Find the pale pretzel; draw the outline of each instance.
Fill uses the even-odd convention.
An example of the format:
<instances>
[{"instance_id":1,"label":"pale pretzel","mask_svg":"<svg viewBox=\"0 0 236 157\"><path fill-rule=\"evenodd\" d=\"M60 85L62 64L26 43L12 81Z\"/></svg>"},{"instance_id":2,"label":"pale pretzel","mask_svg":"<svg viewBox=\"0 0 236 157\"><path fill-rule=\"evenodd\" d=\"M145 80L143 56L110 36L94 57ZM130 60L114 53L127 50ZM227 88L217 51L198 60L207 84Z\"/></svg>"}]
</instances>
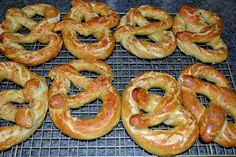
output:
<instances>
[{"instance_id":1,"label":"pale pretzel","mask_svg":"<svg viewBox=\"0 0 236 157\"><path fill-rule=\"evenodd\" d=\"M172 29L177 38L177 45L183 53L194 57L203 62L214 63L221 62L228 58L228 52L227 47L220 37L220 36L223 31L223 22L217 14L207 10L202 9L198 9L193 6L187 5L183 5L180 9L174 20L173 28ZM197 45L196 43L205 43L213 49L206 49L202 47Z\"/></svg>"},{"instance_id":2,"label":"pale pretzel","mask_svg":"<svg viewBox=\"0 0 236 157\"><path fill-rule=\"evenodd\" d=\"M150 59L163 58L173 53L176 47L176 41L175 37L171 31L167 31L172 25L173 19L167 12L160 8L147 5L145 5L137 8L131 9L121 20L117 30L115 34L116 41L121 43L129 52L135 55L140 58ZM138 39L135 35L144 35L154 42L147 41ZM151 18L155 20L160 20L159 22L155 22L151 23L145 18Z\"/></svg>"},{"instance_id":3,"label":"pale pretzel","mask_svg":"<svg viewBox=\"0 0 236 157\"><path fill-rule=\"evenodd\" d=\"M16 123L16 125L10 126L0 126L0 151L5 150L23 141L30 137L41 125L45 117L48 106L48 101L47 97L48 93L48 88L46 83L44 79L29 71L27 68L20 64L12 62L0 62L0 81L5 80L5 79L10 80L14 82L24 88L21 90L4 90L0 92L0 119ZM12 104L15 103L29 103L26 107L18 108Z\"/></svg>"},{"instance_id":4,"label":"pale pretzel","mask_svg":"<svg viewBox=\"0 0 236 157\"><path fill-rule=\"evenodd\" d=\"M8 10L5 16L5 20L4 20L0 29L0 45L0 52L13 61L31 66L39 65L48 61L54 57L59 53L62 46L63 42L60 36L52 32L55 25L60 19L60 15L59 10L52 6L45 4L36 4L30 5L25 7L21 9L17 8L12 8ZM20 44L32 43L36 43L34 42L38 41L43 44L49 44L43 48L33 51L27 50ZM30 34L24 35L17 33L23 26L30 30ZM38 22L35 21L31 18L37 14L45 17Z\"/></svg>"},{"instance_id":5,"label":"pale pretzel","mask_svg":"<svg viewBox=\"0 0 236 157\"><path fill-rule=\"evenodd\" d=\"M231 115L235 122L236 112L236 95L231 89L229 82L225 76L214 68L208 65L200 64L195 64L186 67L181 73L179 78L179 82L182 86L183 98L183 103L192 113L196 118L199 123L200 133L201 139L206 142L215 142L222 146L227 147L236 147L236 127L235 123L228 123L226 118L227 114ZM203 106L197 97L197 93L205 96L209 98L210 100L209 106L207 108ZM201 80L201 77L211 82L211 83Z\"/></svg>"},{"instance_id":6,"label":"pale pretzel","mask_svg":"<svg viewBox=\"0 0 236 157\"><path fill-rule=\"evenodd\" d=\"M192 146L198 137L198 127L196 121L187 110L184 109L182 105L181 91L176 80L168 74L157 72L147 72L131 80L129 84L125 89L123 93L122 100L122 121L125 128L128 133L136 143L149 152L157 155L166 156L175 155L185 151ZM155 87L161 88L165 91L165 95L162 97L158 95L154 94L148 93L148 89ZM150 129L147 127L156 126L162 123L175 127L171 130L166 130ZM141 111L147 112L142 114Z\"/></svg>"},{"instance_id":7,"label":"pale pretzel","mask_svg":"<svg viewBox=\"0 0 236 157\"><path fill-rule=\"evenodd\" d=\"M70 53L79 58L88 59L105 59L110 56L115 46L115 39L110 29L114 27L118 24L119 18L118 14L116 13L103 3L99 2L87 2L84 0L71 0L72 6L71 11L65 16L64 20L57 25L54 30L57 31L62 31L62 35L64 42L65 46ZM81 35L86 36L93 35L99 42L89 43L82 42L77 38L77 33ZM101 17L97 16L101 14ZM81 22L84 20L86 22Z\"/></svg>"},{"instance_id":8,"label":"pale pretzel","mask_svg":"<svg viewBox=\"0 0 236 157\"><path fill-rule=\"evenodd\" d=\"M119 121L120 117L120 108L121 104L119 95L116 90L111 84L112 80L112 71L110 67L103 62L94 60L89 61L83 60L76 60L54 68L50 71L49 76L53 81L52 85L49 92L49 109L52 120L57 127L64 133L69 136L73 138L85 140L86 139L94 139L102 136L109 132L112 128L116 126ZM70 111L71 108L78 108L96 99L97 98L101 99L103 103L99 113L95 117L87 119L81 119L71 116ZM71 82L76 86L84 89L84 91L72 96L67 96ZM89 78L82 76L79 72L84 70L95 72L102 75L95 79Z\"/></svg>"}]
</instances>

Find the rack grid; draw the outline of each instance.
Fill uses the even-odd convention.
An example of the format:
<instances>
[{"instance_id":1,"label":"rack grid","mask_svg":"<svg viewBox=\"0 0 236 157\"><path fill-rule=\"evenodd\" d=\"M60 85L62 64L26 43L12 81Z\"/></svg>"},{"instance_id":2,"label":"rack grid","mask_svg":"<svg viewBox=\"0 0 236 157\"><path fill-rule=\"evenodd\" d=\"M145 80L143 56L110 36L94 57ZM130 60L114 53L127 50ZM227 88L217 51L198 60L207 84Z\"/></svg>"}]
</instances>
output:
<instances>
[{"instance_id":1,"label":"rack grid","mask_svg":"<svg viewBox=\"0 0 236 157\"><path fill-rule=\"evenodd\" d=\"M121 122L108 134L98 139L89 141L85 140L84 141L73 139L65 135L58 130L52 122L48 112L42 125L30 138L6 151L0 152L0 157L11 156L19 156L17 157L26 156L150 156L152 155L145 151L133 142L133 140L128 136L123 127ZM168 73L177 79L182 69L187 66L198 62L197 60L180 52L177 48L172 55L163 59L147 60L138 58L132 55L117 42L113 54L105 62L112 67L114 77L113 84L121 95L123 91L130 80L139 74L148 71L159 71ZM224 148L214 143L206 144L199 140L188 150L178 156L236 156L236 152L235 148ZM63 46L59 55L50 61L42 65L32 67L29 69L40 75L45 77L49 86L51 85L51 81L47 76L49 71L54 67L72 60L77 59L69 53ZM74 109L71 111L74 116L82 118L88 118L96 115L102 103L99 99L93 102L84 106L79 109ZM233 80L232 72L231 70L229 61L228 60L221 63L212 65L220 71L224 73L229 80L235 91L235 80ZM19 89L21 88L10 81L2 81L0 84L0 90L9 89ZM43 47L42 43L36 42L37 43L24 45L25 48L31 50L35 50ZM69 94L73 95L82 90L72 85ZM92 42L95 40L90 37L78 37L83 41ZM0 120L0 126L14 125L13 123ZM203 96L198 97L205 106L209 101ZM85 72L84 75L92 77L96 77L94 73ZM7 61L6 57L0 54L0 61ZM169 128L161 124L158 129L169 129ZM21 33L26 35L28 31L22 28ZM154 91L161 92L159 89L153 89ZM232 121L232 118L228 117L229 121ZM125 13L120 13L121 17ZM62 15L63 18L64 13Z\"/></svg>"}]
</instances>

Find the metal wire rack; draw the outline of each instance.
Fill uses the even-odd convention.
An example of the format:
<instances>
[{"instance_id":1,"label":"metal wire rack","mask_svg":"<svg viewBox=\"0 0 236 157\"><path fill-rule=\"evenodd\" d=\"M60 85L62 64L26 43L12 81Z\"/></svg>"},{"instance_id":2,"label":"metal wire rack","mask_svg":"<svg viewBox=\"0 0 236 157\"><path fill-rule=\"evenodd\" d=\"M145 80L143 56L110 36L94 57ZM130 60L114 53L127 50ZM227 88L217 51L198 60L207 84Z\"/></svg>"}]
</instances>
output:
<instances>
[{"instance_id":1,"label":"metal wire rack","mask_svg":"<svg viewBox=\"0 0 236 157\"><path fill-rule=\"evenodd\" d=\"M121 122L108 134L98 139L90 141L84 141L73 139L61 133L52 122L48 113L47 114L44 122L42 125L30 138L6 151L0 152L0 157L11 156L71 156L150 156L152 155L145 151L133 142L133 140L128 136L123 127ZM177 79L181 70L188 65L196 63L198 61L191 57L185 55L178 49L169 57L162 59L148 60L140 59L127 52L120 44L116 44L113 54L105 62L112 67L114 76L113 84L121 95L127 83L131 80L130 79L145 71L160 71L169 73ZM178 156L236 156L236 152L235 148L229 148L229 149L221 147L215 143L205 144L199 140L188 150ZM45 64L30 68L33 71L40 75L44 76L47 80L48 85L51 85L51 82L47 75L50 70L54 67L77 58L73 56L63 47L59 55ZM74 116L82 118L88 118L96 115L102 103L99 99L79 109L74 109L71 111ZM216 67L219 71L223 72L230 81L234 89L236 89L228 60L224 62L212 66ZM7 89L20 89L20 87L9 81L2 81L0 84L0 90ZM33 44L24 45L25 49L35 50L45 46L38 42ZM69 94L72 95L82 90L72 86ZM0 121L0 126L14 125L15 124L1 120ZM203 104L207 104L208 100L202 96L198 96ZM81 40L90 42L95 40L91 38L80 37ZM85 72L84 74L92 77L96 77L94 73ZM7 61L6 57L0 54L0 61ZM170 129L160 124L159 129ZM22 29L21 33L27 33L27 29ZM153 89L154 93L156 91L160 93L161 91L157 89ZM232 122L232 117L228 119ZM120 13L121 17L124 13Z\"/></svg>"}]
</instances>

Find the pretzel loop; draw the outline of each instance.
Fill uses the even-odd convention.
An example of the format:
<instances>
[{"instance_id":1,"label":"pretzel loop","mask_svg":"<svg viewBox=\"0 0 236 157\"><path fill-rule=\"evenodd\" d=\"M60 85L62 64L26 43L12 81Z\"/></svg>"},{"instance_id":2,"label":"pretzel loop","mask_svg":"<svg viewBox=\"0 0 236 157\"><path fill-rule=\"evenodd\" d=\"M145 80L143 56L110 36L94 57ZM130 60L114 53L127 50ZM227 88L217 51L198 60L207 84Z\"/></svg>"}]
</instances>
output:
<instances>
[{"instance_id":1,"label":"pretzel loop","mask_svg":"<svg viewBox=\"0 0 236 157\"><path fill-rule=\"evenodd\" d=\"M141 58L149 59L162 58L172 54L174 52L176 45L176 41L174 36L172 32L167 30L172 26L173 20L171 16L165 11L157 7L145 5L146 6L141 6L137 8L129 10L129 11L121 20L118 26L118 30L115 33L115 37L117 42L121 42L122 45L133 54ZM147 41L138 39L135 35L144 35L154 42ZM157 22L150 22L147 18L156 20L160 20Z\"/></svg>"},{"instance_id":2,"label":"pretzel loop","mask_svg":"<svg viewBox=\"0 0 236 157\"><path fill-rule=\"evenodd\" d=\"M23 141L33 134L35 130L39 128L43 121L46 114L48 101L47 98L48 91L46 83L44 79L29 71L23 66L19 64L12 62L2 62L0 65L0 81L5 79L10 80L23 87L23 90L4 90L0 92L0 97L1 101L0 106L0 119L10 121L15 123L17 125L9 126L4 126L0 127L0 151L5 150ZM13 103L28 103L28 105L20 108L16 107Z\"/></svg>"},{"instance_id":3,"label":"pretzel loop","mask_svg":"<svg viewBox=\"0 0 236 157\"><path fill-rule=\"evenodd\" d=\"M158 155L164 156L168 156L178 154L188 149L196 140L198 136L198 127L196 122L192 116L181 105L181 92L177 82L174 78L169 75L164 73L154 72L147 72L131 80L129 84L125 89L122 99L122 121L125 128L129 135L143 148L149 152ZM148 93L148 89L152 88L157 87L164 89L165 93L163 97L159 95ZM156 126L162 123L175 127L171 130L149 129L149 127ZM141 111L147 112L142 114Z\"/></svg>"},{"instance_id":4,"label":"pretzel loop","mask_svg":"<svg viewBox=\"0 0 236 157\"><path fill-rule=\"evenodd\" d=\"M202 61L202 62L215 63L224 61L228 57L228 52L226 44L221 40L220 36L223 31L223 22L221 18L217 14L207 10L202 9L198 9L193 6L187 5L183 5L180 9L174 20L173 28L172 29L177 38L177 44L181 51L186 54L194 57ZM196 44L198 43L205 43L213 49L206 49Z\"/></svg>"},{"instance_id":5,"label":"pretzel loop","mask_svg":"<svg viewBox=\"0 0 236 157\"><path fill-rule=\"evenodd\" d=\"M229 123L226 118L227 114L232 116L235 121L236 115L236 95L231 89L229 82L225 76L221 73L212 67L208 65L200 64L195 64L187 67L182 71L180 76L179 81L182 86L183 96L183 102L186 107L191 111L196 118L199 123L200 135L203 141L208 142L215 142L222 146L227 147L232 147L236 146L236 127L235 123ZM197 97L197 93L205 96L209 98L210 102L207 108L203 106ZM211 83L200 80L203 78L213 83Z\"/></svg>"},{"instance_id":6,"label":"pretzel loop","mask_svg":"<svg viewBox=\"0 0 236 157\"><path fill-rule=\"evenodd\" d=\"M66 47L70 53L79 58L88 59L104 59L111 55L115 45L115 39L110 29L116 26L119 20L119 16L112 10L104 4L99 2L87 2L83 0L71 0L72 8L70 12L65 16L64 20L57 25L54 30L57 31L62 31L63 40ZM93 35L99 42L89 43L82 42L77 38L77 33L81 35L86 36Z\"/></svg>"},{"instance_id":7,"label":"pretzel loop","mask_svg":"<svg viewBox=\"0 0 236 157\"><path fill-rule=\"evenodd\" d=\"M57 34L52 32L55 25L60 19L60 14L58 10L54 7L46 4L37 4L33 5L29 5L22 9L16 8L12 8L7 11L6 15L1 27L2 29L2 33L0 36L0 51L9 58L17 62L32 66L44 63L54 57L58 54L62 46L62 42L61 38ZM27 50L20 44L34 43L38 41L43 44L49 44L41 49L34 51ZM24 27L30 30L30 34L24 35L17 33L22 27ZM31 18L37 14L45 17L38 22L35 21Z\"/></svg>"},{"instance_id":8,"label":"pretzel loop","mask_svg":"<svg viewBox=\"0 0 236 157\"><path fill-rule=\"evenodd\" d=\"M77 60L68 63L54 68L50 71L49 76L53 81L49 94L49 110L53 121L58 128L64 133L68 135L73 138L82 139L94 139L104 135L108 132L119 122L120 110L120 100L119 95L115 89L111 84L112 78L112 72L110 67L104 63L100 61L96 61ZM73 108L78 108L82 106L95 100L97 98L101 99L103 103L99 113L95 117L87 119L81 119L71 116L69 110ZM84 89L84 91L72 96L67 96L71 82L76 86ZM85 70L88 71L92 71L101 74L98 78L94 79L83 76L78 72Z\"/></svg>"}]
</instances>

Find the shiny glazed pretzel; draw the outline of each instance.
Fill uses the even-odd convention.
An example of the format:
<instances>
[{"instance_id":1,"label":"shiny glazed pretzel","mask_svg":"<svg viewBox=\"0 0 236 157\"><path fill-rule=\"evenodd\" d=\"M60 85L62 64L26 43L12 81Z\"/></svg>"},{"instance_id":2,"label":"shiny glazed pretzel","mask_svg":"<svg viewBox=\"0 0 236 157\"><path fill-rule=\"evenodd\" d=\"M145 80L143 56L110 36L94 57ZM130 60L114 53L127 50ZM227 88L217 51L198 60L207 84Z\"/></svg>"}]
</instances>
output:
<instances>
[{"instance_id":1,"label":"shiny glazed pretzel","mask_svg":"<svg viewBox=\"0 0 236 157\"><path fill-rule=\"evenodd\" d=\"M119 95L116 90L111 84L112 80L112 71L110 67L103 62L94 60L89 61L83 60L76 60L60 66L54 68L50 71L49 76L53 81L52 85L49 92L49 108L50 114L55 125L64 133L69 136L73 138L85 140L86 139L94 139L104 135L110 131L114 127L118 124L120 117L120 108L121 104ZM78 108L86 104L95 100L97 98L102 99L103 104L99 112L95 117L87 119L80 119L73 117L70 113L70 109L74 108ZM84 89L84 91L72 96L68 96L69 89L71 82L77 87L80 87ZM102 75L96 79L88 78L80 74L80 71L90 71L95 72Z\"/></svg>"},{"instance_id":2,"label":"shiny glazed pretzel","mask_svg":"<svg viewBox=\"0 0 236 157\"><path fill-rule=\"evenodd\" d=\"M114 27L118 24L119 17L116 13L103 3L99 2L87 2L84 0L71 0L72 8L70 12L65 16L64 20L55 26L55 31L62 31L62 35L64 42L65 46L70 53L79 58L88 59L105 59L110 56L115 46L115 39L110 29ZM89 43L82 42L77 38L77 33L81 35L86 36L93 35L99 42Z\"/></svg>"},{"instance_id":3,"label":"shiny glazed pretzel","mask_svg":"<svg viewBox=\"0 0 236 157\"><path fill-rule=\"evenodd\" d=\"M235 121L236 114L236 95L231 89L229 82L224 75L211 66L202 64L195 64L186 67L181 73L179 78L179 82L182 86L183 98L183 103L192 113L196 118L199 123L200 133L201 139L206 142L215 142L222 146L227 147L236 147L236 127L235 123L231 123L227 122L227 114L232 116ZM197 97L197 93L205 96L209 98L210 102L207 108L203 106ZM213 83L211 83L201 80L202 78L207 80Z\"/></svg>"},{"instance_id":4,"label":"shiny glazed pretzel","mask_svg":"<svg viewBox=\"0 0 236 157\"><path fill-rule=\"evenodd\" d=\"M5 80L5 79L10 80L14 82L24 88L21 90L2 90L0 93L0 119L16 123L16 125L10 126L0 126L0 152L7 149L27 139L39 128L43 121L47 111L48 103L47 94L48 96L48 88L46 83L44 79L31 72L22 65L17 63L11 62L0 62L0 81ZM25 107L17 108L13 103L30 103Z\"/></svg>"},{"instance_id":5,"label":"shiny glazed pretzel","mask_svg":"<svg viewBox=\"0 0 236 157\"><path fill-rule=\"evenodd\" d=\"M177 44L181 51L187 55L193 56L203 62L214 63L221 62L227 59L228 53L227 47L220 37L220 36L223 31L223 22L217 14L207 10L198 9L193 6L187 5L183 5L180 9L177 15L174 20L173 28L172 29L177 38ZM197 45L197 43L205 43L213 49L206 49L202 47Z\"/></svg>"},{"instance_id":6,"label":"shiny glazed pretzel","mask_svg":"<svg viewBox=\"0 0 236 157\"><path fill-rule=\"evenodd\" d=\"M177 82L174 78L167 74L158 72L147 72L131 80L129 84L125 89L122 98L122 121L125 128L128 133L136 143L149 152L158 155L162 156L166 156L175 155L185 151L190 147L191 147L196 140L198 136L198 127L196 121L187 110L184 109L181 104L182 103L181 92ZM161 88L165 91L165 95L162 97L156 94L148 93L148 89L156 87ZM166 130L150 129L148 127L156 126L162 123L169 126L173 126L174 128L170 130ZM143 111L146 113L141 113Z\"/></svg>"},{"instance_id":7,"label":"shiny glazed pretzel","mask_svg":"<svg viewBox=\"0 0 236 157\"><path fill-rule=\"evenodd\" d=\"M167 31L172 25L173 19L167 12L160 8L146 5L136 8L132 9L122 18L120 22L117 30L115 34L116 41L121 43L129 52L135 55L140 58L151 59L162 58L172 54L176 47L176 41L175 37L171 31ZM138 39L136 35L148 36L147 37L154 42L147 41ZM150 18L155 20L159 20L159 22L151 22L146 18Z\"/></svg>"},{"instance_id":8,"label":"shiny glazed pretzel","mask_svg":"<svg viewBox=\"0 0 236 157\"><path fill-rule=\"evenodd\" d=\"M45 4L36 4L30 5L25 7L21 9L17 8L12 8L7 11L5 18L0 28L0 52L10 59L16 62L32 66L38 65L46 62L56 56L59 52L62 46L62 40L60 36L52 32L55 25L60 19L60 15L59 10L52 6ZM43 48L33 51L27 50L20 44L34 43L38 41L43 44L49 44ZM30 34L24 35L17 33L22 27L24 27L30 30ZM37 14L45 17L38 22L35 21L31 18Z\"/></svg>"}]
</instances>

